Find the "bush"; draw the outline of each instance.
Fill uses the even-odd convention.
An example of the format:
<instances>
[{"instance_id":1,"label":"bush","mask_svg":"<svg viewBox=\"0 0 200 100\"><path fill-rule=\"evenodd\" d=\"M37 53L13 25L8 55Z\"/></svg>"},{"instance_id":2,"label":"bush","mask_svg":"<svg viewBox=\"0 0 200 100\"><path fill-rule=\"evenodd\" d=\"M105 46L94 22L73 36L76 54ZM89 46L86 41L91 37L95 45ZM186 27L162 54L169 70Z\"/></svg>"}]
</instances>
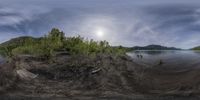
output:
<instances>
[{"instance_id":1,"label":"bush","mask_svg":"<svg viewBox=\"0 0 200 100\"><path fill-rule=\"evenodd\" d=\"M52 57L53 55L54 50L60 49L63 45L63 42L61 41L64 41L63 32L60 32L56 29L52 29L52 30L49 34L49 35L44 37L37 41L32 41L34 40L29 39L25 41L24 45L20 46L17 46L19 47L13 49L12 52L14 55L23 54L29 54L37 56L42 56L47 58L48 59ZM62 35L59 35L60 34Z\"/></svg>"},{"instance_id":2,"label":"bush","mask_svg":"<svg viewBox=\"0 0 200 100\"><path fill-rule=\"evenodd\" d=\"M107 41L95 41L91 39L92 40L86 40L83 38L79 36L71 37L65 37L63 32L55 28L53 28L49 33L49 34L43 37L38 39L28 38L24 39L23 42L20 42L20 45L8 46L5 47L7 48L3 51L7 54L5 55L10 57L14 55L28 54L38 56L42 56L50 60L56 50L62 50L60 49L67 51L71 54L78 54L91 55L95 55L100 53L109 54L113 54L120 55L125 53L125 49L122 47L111 47Z\"/></svg>"}]
</instances>

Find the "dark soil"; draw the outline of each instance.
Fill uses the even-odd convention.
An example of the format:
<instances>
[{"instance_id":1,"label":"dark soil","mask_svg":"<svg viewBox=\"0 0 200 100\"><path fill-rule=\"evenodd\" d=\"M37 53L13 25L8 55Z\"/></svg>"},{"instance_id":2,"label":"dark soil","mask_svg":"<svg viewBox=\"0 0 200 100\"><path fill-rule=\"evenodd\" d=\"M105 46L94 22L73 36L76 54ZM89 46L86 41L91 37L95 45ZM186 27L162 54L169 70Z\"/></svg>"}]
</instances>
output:
<instances>
[{"instance_id":1,"label":"dark soil","mask_svg":"<svg viewBox=\"0 0 200 100\"><path fill-rule=\"evenodd\" d=\"M146 68L143 66L138 65L127 56L99 55L92 57L93 56L75 55L63 55L59 54L50 61L48 61L42 58L34 57L26 55L16 57L12 63L7 63L0 66L0 88L1 100L6 100L10 99L21 100L31 99L36 100L41 100L46 99L51 100L68 100L66 99L73 100L116 100L199 100L199 91L200 87L199 86L200 78L199 69L181 71L177 72L171 72L164 70L159 70L155 68ZM35 78L25 79L16 73L16 70L24 69L33 74L38 76Z\"/></svg>"}]
</instances>

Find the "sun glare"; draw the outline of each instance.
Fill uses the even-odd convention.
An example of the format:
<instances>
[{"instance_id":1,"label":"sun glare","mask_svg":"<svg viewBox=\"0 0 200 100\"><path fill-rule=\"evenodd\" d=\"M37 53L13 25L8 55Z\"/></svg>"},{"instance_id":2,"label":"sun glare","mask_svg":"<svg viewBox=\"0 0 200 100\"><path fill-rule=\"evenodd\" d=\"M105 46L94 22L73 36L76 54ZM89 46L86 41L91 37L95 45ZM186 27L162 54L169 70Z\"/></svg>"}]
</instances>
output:
<instances>
[{"instance_id":1,"label":"sun glare","mask_svg":"<svg viewBox=\"0 0 200 100\"><path fill-rule=\"evenodd\" d=\"M99 37L103 37L104 36L104 32L101 30L97 30L96 34L98 38Z\"/></svg>"}]
</instances>

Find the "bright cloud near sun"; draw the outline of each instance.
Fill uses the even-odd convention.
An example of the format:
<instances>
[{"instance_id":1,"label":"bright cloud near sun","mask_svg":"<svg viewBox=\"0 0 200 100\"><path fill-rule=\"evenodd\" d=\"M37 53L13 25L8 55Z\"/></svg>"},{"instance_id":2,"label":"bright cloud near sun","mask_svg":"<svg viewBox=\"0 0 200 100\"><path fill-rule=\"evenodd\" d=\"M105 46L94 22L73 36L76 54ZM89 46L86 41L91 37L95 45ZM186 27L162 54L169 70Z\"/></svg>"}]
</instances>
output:
<instances>
[{"instance_id":1,"label":"bright cloud near sun","mask_svg":"<svg viewBox=\"0 0 200 100\"><path fill-rule=\"evenodd\" d=\"M54 27L58 28L65 32L67 37L80 35L81 36L88 39L101 40L106 40L112 45L135 46L137 45L142 46L152 44L156 44L168 46L175 46L179 48L191 48L199 45L200 41L198 38L200 29L200 6L200 0L169 0L165 1L161 0L145 0L145 2L142 0L74 0L62 0L59 2L56 0L1 0L0 3L0 43L15 37L22 35L39 37L45 34ZM24 9L24 5L27 5L26 9Z\"/></svg>"},{"instance_id":2,"label":"bright cloud near sun","mask_svg":"<svg viewBox=\"0 0 200 100\"><path fill-rule=\"evenodd\" d=\"M83 36L91 39L104 40L108 40L111 36L113 33L113 31L111 31L115 25L115 24L112 23L116 21L113 20L115 19L109 16L97 16L91 15L89 16L84 16L87 18L83 19L83 20L81 24L82 27L80 27L80 32L82 37Z\"/></svg>"},{"instance_id":3,"label":"bright cloud near sun","mask_svg":"<svg viewBox=\"0 0 200 100\"><path fill-rule=\"evenodd\" d=\"M102 38L104 35L105 34L103 30L99 29L98 29L95 34L96 34L98 38Z\"/></svg>"}]
</instances>

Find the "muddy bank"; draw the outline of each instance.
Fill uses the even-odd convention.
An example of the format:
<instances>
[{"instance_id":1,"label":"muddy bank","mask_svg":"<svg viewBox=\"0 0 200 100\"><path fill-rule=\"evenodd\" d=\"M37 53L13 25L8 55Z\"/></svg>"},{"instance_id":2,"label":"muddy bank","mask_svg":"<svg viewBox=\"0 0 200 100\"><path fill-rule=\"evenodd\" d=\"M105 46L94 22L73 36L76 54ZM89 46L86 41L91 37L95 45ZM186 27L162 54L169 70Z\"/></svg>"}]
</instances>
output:
<instances>
[{"instance_id":1,"label":"muddy bank","mask_svg":"<svg viewBox=\"0 0 200 100\"><path fill-rule=\"evenodd\" d=\"M199 70L190 70L183 72L171 73L164 70L159 70L152 68L147 68L143 66L136 64L130 57L126 56L101 55L93 56L76 55L74 56L66 54L67 55L60 55L58 54L50 61L45 60L45 59L28 55L24 55L18 56L14 58L12 63L7 63L0 66L1 77L0 84L0 91L2 98L9 97L20 97L37 99L39 100L43 98L36 98L39 97L43 97L44 99L54 97L77 99L91 100L95 98L101 100L105 100L106 98L112 100L119 100L123 99L132 100L167 100L172 97L175 100L185 100L179 98L197 99L200 92L199 91Z\"/></svg>"},{"instance_id":2,"label":"muddy bank","mask_svg":"<svg viewBox=\"0 0 200 100\"><path fill-rule=\"evenodd\" d=\"M136 70L141 70L142 67L132 62L132 60L127 56L116 56L106 55L88 56L78 55L74 56L66 55L59 55L55 56L52 62L46 61L44 59L27 55L22 55L24 56L19 56L14 59L12 63L12 69L8 69L14 73L10 73L16 79L12 81L15 88L10 88L7 90L5 90L5 94L10 94L14 93L15 95L30 96L61 96L61 97L65 96L88 95L94 96L100 95L104 95L108 93L116 93L129 94L134 93L142 89L138 88L136 74L137 74ZM7 67L5 64L2 68ZM133 67L137 65L139 67ZM4 73L9 73L8 71Z\"/></svg>"},{"instance_id":3,"label":"muddy bank","mask_svg":"<svg viewBox=\"0 0 200 100\"><path fill-rule=\"evenodd\" d=\"M143 80L140 81L140 83L149 88L149 89L148 93L164 95L168 95L183 96L195 96L193 95L199 96L200 94L200 72L199 74L200 69L196 67L188 69L177 71L171 71L163 69L150 68L146 69L146 70L143 75Z\"/></svg>"}]
</instances>

